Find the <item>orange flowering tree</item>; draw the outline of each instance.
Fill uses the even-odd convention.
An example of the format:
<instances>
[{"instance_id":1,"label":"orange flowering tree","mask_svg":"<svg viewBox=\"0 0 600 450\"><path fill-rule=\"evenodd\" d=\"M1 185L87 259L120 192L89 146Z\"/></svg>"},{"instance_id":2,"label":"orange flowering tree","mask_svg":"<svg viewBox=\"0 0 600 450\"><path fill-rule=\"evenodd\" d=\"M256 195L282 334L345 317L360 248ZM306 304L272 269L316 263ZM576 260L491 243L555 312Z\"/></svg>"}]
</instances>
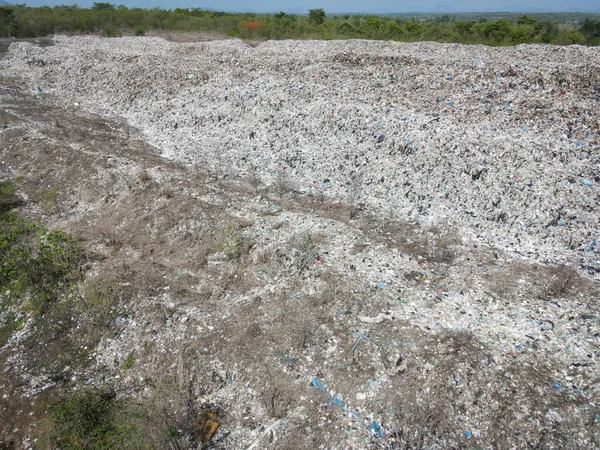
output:
<instances>
[{"instance_id":1,"label":"orange flowering tree","mask_svg":"<svg viewBox=\"0 0 600 450\"><path fill-rule=\"evenodd\" d=\"M261 25L260 22L254 21L250 21L252 22L244 22L243 27L245 31L252 32L258 28Z\"/></svg>"}]
</instances>

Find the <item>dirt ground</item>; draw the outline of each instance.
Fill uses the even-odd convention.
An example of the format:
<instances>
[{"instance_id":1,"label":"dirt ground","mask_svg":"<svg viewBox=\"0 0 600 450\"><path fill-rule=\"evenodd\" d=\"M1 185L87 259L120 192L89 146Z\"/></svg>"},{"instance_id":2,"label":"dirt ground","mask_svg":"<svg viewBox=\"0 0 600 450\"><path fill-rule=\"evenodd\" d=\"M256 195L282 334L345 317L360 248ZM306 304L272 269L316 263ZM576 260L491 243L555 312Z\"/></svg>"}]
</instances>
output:
<instances>
[{"instance_id":1,"label":"dirt ground","mask_svg":"<svg viewBox=\"0 0 600 450\"><path fill-rule=\"evenodd\" d=\"M283 180L275 186L265 186L258 177L237 178L165 159L126 123L87 114L77 107L58 106L51 95L25 93L16 79L1 79L0 84L0 171L5 179L19 179L22 211L49 226L67 230L82 243L89 259L88 276L110 280L120 290L117 316L81 365L64 358L77 343L72 336L40 340L21 334L10 339L0 350L0 449L53 448L45 436L50 425L46 408L67 392L83 386L111 385L121 397L134 399L140 404L159 404L174 421L178 434L151 442L155 448L324 448L336 449L465 448L600 448L598 396L598 284L569 268L527 263L494 248L470 244L452 229L425 228L410 222L352 211L349 205L298 193ZM192 428L200 410L216 411L221 427L210 443L202 446ZM136 355L133 364L124 364L129 355ZM58 361L57 365L38 364L49 359Z\"/></svg>"}]
</instances>

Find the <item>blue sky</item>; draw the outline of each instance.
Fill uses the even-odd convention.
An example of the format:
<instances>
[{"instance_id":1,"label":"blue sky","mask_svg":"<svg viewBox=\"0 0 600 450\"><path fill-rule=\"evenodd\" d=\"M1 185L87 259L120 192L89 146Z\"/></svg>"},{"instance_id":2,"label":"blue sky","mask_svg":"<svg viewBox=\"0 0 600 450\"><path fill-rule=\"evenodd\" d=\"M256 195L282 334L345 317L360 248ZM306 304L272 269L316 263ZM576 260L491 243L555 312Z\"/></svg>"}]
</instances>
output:
<instances>
[{"instance_id":1,"label":"blue sky","mask_svg":"<svg viewBox=\"0 0 600 450\"><path fill-rule=\"evenodd\" d=\"M527 0L523 1L509 0L498 0L494 2L484 2L480 0L425 0L413 1L391 0L375 0L368 2L361 0L206 0L200 1L184 0L107 0L112 3L125 5L129 7L144 7L148 8L158 6L169 9L177 7L200 7L204 9L210 9L226 11L255 12L273 12L282 11L302 13L311 8L323 8L328 13L351 12L379 13L396 12L444 12L517 11L593 11L600 12L600 2L596 0ZM93 0L80 1L76 0L63 0L59 1L45 0L8 0L12 3L20 3L24 2L31 6L63 4L78 4L84 7L92 6Z\"/></svg>"}]
</instances>

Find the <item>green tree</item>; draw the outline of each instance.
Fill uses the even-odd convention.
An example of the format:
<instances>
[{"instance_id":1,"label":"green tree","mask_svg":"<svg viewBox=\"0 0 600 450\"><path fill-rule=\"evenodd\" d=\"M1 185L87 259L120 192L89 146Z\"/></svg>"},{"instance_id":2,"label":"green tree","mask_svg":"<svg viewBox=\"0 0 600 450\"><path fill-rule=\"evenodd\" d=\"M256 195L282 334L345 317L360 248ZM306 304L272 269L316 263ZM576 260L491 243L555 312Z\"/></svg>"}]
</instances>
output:
<instances>
[{"instance_id":1,"label":"green tree","mask_svg":"<svg viewBox=\"0 0 600 450\"><path fill-rule=\"evenodd\" d=\"M342 22L337 28L338 32L344 36L348 36L353 34L354 30L354 29L350 23L346 22Z\"/></svg>"},{"instance_id":2,"label":"green tree","mask_svg":"<svg viewBox=\"0 0 600 450\"><path fill-rule=\"evenodd\" d=\"M377 37L379 30L382 25L382 24L379 18L375 16L369 16L366 21L364 27L364 33L371 37Z\"/></svg>"},{"instance_id":3,"label":"green tree","mask_svg":"<svg viewBox=\"0 0 600 450\"><path fill-rule=\"evenodd\" d=\"M116 6L113 4L106 2L94 2L92 8L91 7L92 10L111 11L116 10Z\"/></svg>"},{"instance_id":4,"label":"green tree","mask_svg":"<svg viewBox=\"0 0 600 450\"><path fill-rule=\"evenodd\" d=\"M510 35L511 31L511 24L508 20L502 19L504 20L497 20L493 22L486 24L484 31L485 36L490 39L498 43L502 42Z\"/></svg>"},{"instance_id":5,"label":"green tree","mask_svg":"<svg viewBox=\"0 0 600 450\"><path fill-rule=\"evenodd\" d=\"M475 26L476 22L472 21L460 21L454 23L454 27L457 32L462 36L468 36L472 34L474 26Z\"/></svg>"},{"instance_id":6,"label":"green tree","mask_svg":"<svg viewBox=\"0 0 600 450\"><path fill-rule=\"evenodd\" d=\"M403 33L402 27L399 25L397 21L390 21L387 25L387 34L389 38L394 39L399 39L402 37Z\"/></svg>"},{"instance_id":7,"label":"green tree","mask_svg":"<svg viewBox=\"0 0 600 450\"><path fill-rule=\"evenodd\" d=\"M554 41L557 37L559 33L559 30L557 25L550 22L542 22L535 25L535 33L540 35L540 40L545 43L550 43Z\"/></svg>"},{"instance_id":8,"label":"green tree","mask_svg":"<svg viewBox=\"0 0 600 450\"><path fill-rule=\"evenodd\" d=\"M513 44L520 44L525 43L530 41L530 38L525 28L523 27L514 27L510 33L510 39Z\"/></svg>"},{"instance_id":9,"label":"green tree","mask_svg":"<svg viewBox=\"0 0 600 450\"><path fill-rule=\"evenodd\" d=\"M581 28L581 32L585 35L591 38L600 37L600 21L597 21L586 18Z\"/></svg>"},{"instance_id":10,"label":"green tree","mask_svg":"<svg viewBox=\"0 0 600 450\"><path fill-rule=\"evenodd\" d=\"M404 23L404 28L409 35L411 35L415 36L421 34L423 31L423 25L415 20L413 21L409 21Z\"/></svg>"},{"instance_id":11,"label":"green tree","mask_svg":"<svg viewBox=\"0 0 600 450\"><path fill-rule=\"evenodd\" d=\"M517 23L519 25L534 25L538 22L536 18L523 14L525 15L522 15L518 18Z\"/></svg>"},{"instance_id":12,"label":"green tree","mask_svg":"<svg viewBox=\"0 0 600 450\"><path fill-rule=\"evenodd\" d=\"M326 18L326 14L324 10L320 8L318 9L310 9L309 12L309 21L314 24L319 25L323 24Z\"/></svg>"},{"instance_id":13,"label":"green tree","mask_svg":"<svg viewBox=\"0 0 600 450\"><path fill-rule=\"evenodd\" d=\"M580 32L574 29L568 31L564 34L564 38L567 44L581 44L585 43L585 39L584 35Z\"/></svg>"}]
</instances>

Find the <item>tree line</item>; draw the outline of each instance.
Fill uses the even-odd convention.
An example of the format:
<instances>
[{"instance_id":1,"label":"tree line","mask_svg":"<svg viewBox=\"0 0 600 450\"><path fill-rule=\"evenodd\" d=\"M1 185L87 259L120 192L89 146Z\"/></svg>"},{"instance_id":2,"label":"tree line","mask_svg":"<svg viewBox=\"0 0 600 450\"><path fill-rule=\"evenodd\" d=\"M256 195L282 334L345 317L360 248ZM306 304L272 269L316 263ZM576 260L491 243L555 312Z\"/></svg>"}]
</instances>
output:
<instances>
[{"instance_id":1,"label":"tree line","mask_svg":"<svg viewBox=\"0 0 600 450\"><path fill-rule=\"evenodd\" d=\"M340 15L328 16L323 9L310 9L308 15L293 15L282 12L274 14L232 13L204 10L200 8L150 9L130 8L105 2L97 2L89 9L66 5L34 7L19 5L0 8L0 36L20 38L39 37L57 33L78 34L102 34L106 36L115 36L131 34L140 35L155 31L182 32L203 32L252 39L374 39L404 41L429 41L492 45L497 46L527 43L600 45L600 16L580 13L575 16L523 14L519 16L512 14L482 15L478 18L473 14L465 15L415 16Z\"/></svg>"}]
</instances>

